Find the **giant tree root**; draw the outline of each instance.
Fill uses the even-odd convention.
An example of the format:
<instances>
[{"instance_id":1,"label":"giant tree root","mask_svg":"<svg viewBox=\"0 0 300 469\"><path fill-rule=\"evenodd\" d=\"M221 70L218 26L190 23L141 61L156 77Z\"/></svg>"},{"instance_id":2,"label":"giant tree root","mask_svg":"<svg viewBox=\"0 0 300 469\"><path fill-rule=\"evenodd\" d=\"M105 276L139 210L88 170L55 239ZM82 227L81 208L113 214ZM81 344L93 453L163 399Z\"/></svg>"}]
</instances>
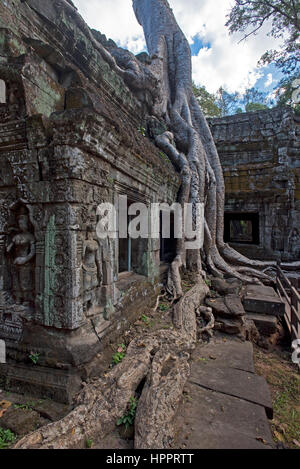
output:
<instances>
[{"instance_id":1,"label":"giant tree root","mask_svg":"<svg viewBox=\"0 0 300 469\"><path fill-rule=\"evenodd\" d=\"M142 335L131 342L128 347L126 356L121 363L110 371L103 377L93 380L87 384L77 399L77 407L61 420L46 426L23 438L15 445L15 449L67 449L84 447L87 440L93 439L98 441L114 430L117 420L124 415L129 401L142 381L146 378L146 382L138 406L135 424L136 431L135 442L135 448L169 448L172 437L172 423L184 386L189 374L189 353L193 348L196 341L196 310L203 301L209 290L203 281L199 278L197 284L183 297L176 303L176 318L181 317L180 321L176 321L177 328L173 330L160 330L155 333Z\"/></svg>"}]
</instances>

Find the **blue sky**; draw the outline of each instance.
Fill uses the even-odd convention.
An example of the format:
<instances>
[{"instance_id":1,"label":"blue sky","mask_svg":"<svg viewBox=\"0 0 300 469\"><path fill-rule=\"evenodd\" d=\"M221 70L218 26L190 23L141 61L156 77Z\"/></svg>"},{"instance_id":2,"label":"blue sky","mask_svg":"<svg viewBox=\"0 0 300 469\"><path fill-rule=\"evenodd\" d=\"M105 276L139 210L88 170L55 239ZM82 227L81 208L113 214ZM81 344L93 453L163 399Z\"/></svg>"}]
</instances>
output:
<instances>
[{"instance_id":1,"label":"blue sky","mask_svg":"<svg viewBox=\"0 0 300 469\"><path fill-rule=\"evenodd\" d=\"M258 68L257 64L261 56L266 50L279 47L280 42L267 35L268 27L255 36L250 37L247 41L239 42L242 37L239 33L230 36L225 25L227 16L233 3L233 0L169 0L170 5L173 10L179 24L190 43L193 57L193 78L196 84L205 86L209 92L216 92L220 85L230 92L238 91L242 93L248 88L254 86L265 92L271 94L280 77L280 73L272 66L262 68ZM135 54L145 49L145 42L142 29L135 18L131 0L73 0L79 11L90 26L97 29L111 38L121 46L127 48Z\"/></svg>"}]
</instances>

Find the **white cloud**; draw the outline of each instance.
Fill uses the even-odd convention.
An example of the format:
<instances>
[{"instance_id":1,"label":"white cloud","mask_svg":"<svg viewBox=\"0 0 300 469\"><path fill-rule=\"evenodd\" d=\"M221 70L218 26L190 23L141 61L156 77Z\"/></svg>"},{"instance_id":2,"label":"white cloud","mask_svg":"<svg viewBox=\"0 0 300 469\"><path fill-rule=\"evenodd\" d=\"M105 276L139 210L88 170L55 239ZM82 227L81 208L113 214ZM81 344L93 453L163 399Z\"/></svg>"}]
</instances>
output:
<instances>
[{"instance_id":1,"label":"white cloud","mask_svg":"<svg viewBox=\"0 0 300 469\"><path fill-rule=\"evenodd\" d=\"M267 89L273 82L273 77L272 73L268 73L267 75L267 79L264 84L264 85Z\"/></svg>"},{"instance_id":2,"label":"white cloud","mask_svg":"<svg viewBox=\"0 0 300 469\"><path fill-rule=\"evenodd\" d=\"M191 44L195 35L205 44L209 44L210 48L202 48L197 56L193 57L193 79L198 84L205 85L209 92L215 92L221 85L231 92L237 91L242 92L247 88L254 85L258 79L262 77L264 73L261 69L257 69L257 63L263 53L268 49L278 46L278 42L263 32L251 37L245 42L237 43L242 37L240 33L230 36L225 26L226 16L232 4L232 0L201 0L169 0L170 5L173 9L178 22L183 31ZM82 15L89 25L99 30L117 42L121 47L126 47L134 53L138 53L145 48L145 43L142 29L135 18L131 0L73 0Z\"/></svg>"}]
</instances>

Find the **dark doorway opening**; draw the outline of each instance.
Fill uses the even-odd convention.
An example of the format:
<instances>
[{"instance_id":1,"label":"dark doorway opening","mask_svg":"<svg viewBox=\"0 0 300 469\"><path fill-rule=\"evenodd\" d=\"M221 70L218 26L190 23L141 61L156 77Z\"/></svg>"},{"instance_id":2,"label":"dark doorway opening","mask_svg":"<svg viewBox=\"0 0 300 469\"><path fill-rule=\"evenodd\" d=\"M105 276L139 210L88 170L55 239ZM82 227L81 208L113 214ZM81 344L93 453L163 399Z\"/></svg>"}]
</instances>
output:
<instances>
[{"instance_id":1,"label":"dark doorway opening","mask_svg":"<svg viewBox=\"0 0 300 469\"><path fill-rule=\"evenodd\" d=\"M259 231L259 213L225 213L224 224L224 238L225 242L237 243L244 244L250 244L259 245L260 240Z\"/></svg>"},{"instance_id":2,"label":"dark doorway opening","mask_svg":"<svg viewBox=\"0 0 300 469\"><path fill-rule=\"evenodd\" d=\"M162 262L171 263L174 259L176 255L176 241L174 233L174 229L175 225L174 220L174 212L170 212L170 235L168 238L164 238L163 235L163 225L162 227L163 220L163 216L161 211L160 213L160 261Z\"/></svg>"},{"instance_id":3,"label":"dark doorway opening","mask_svg":"<svg viewBox=\"0 0 300 469\"><path fill-rule=\"evenodd\" d=\"M147 248L148 240L143 238L133 239L128 236L125 238L119 238L119 273L128 272L136 273L141 275L145 275L147 270L146 259ZM127 214L129 207L137 201L127 199ZM128 215L128 225L134 217Z\"/></svg>"}]
</instances>

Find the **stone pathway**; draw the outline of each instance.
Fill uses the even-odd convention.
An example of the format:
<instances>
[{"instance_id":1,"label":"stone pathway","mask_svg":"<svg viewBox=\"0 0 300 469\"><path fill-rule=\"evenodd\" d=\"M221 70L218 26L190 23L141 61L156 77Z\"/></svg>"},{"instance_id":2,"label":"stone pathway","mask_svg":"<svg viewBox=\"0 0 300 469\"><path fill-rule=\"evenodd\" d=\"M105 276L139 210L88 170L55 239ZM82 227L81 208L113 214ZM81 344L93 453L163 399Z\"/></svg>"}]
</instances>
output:
<instances>
[{"instance_id":1,"label":"stone pathway","mask_svg":"<svg viewBox=\"0 0 300 469\"><path fill-rule=\"evenodd\" d=\"M176 436L173 448L192 449L271 449L274 445L268 420L273 414L271 396L265 379L255 374L253 359L253 345L249 342L243 342L236 338L218 334L208 345L199 344L193 353L190 378L185 388L184 398L176 418Z\"/></svg>"}]
</instances>

